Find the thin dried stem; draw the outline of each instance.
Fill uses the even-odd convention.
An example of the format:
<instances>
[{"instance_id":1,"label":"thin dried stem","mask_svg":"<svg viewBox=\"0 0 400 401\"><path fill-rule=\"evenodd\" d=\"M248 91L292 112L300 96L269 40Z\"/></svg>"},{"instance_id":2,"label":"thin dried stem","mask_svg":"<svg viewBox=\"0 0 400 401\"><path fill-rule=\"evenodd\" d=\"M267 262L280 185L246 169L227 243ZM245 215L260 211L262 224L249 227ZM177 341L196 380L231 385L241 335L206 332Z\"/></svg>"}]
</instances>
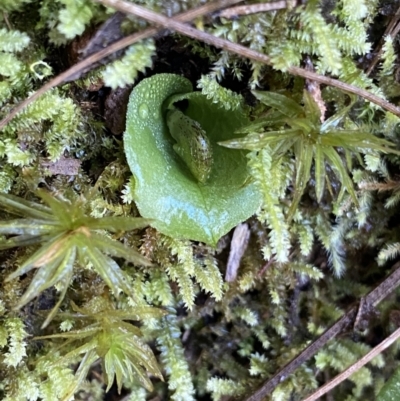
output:
<instances>
[{"instance_id":1,"label":"thin dried stem","mask_svg":"<svg viewBox=\"0 0 400 401\"><path fill-rule=\"evenodd\" d=\"M314 401L322 396L335 387L348 378L354 373L363 367L375 357L381 353L398 339L400 338L400 327L398 329L363 357L340 374L327 383L302 401Z\"/></svg>"},{"instance_id":2,"label":"thin dried stem","mask_svg":"<svg viewBox=\"0 0 400 401\"><path fill-rule=\"evenodd\" d=\"M350 326L354 321L357 315L358 309L358 305L354 305L347 312L319 337L297 356L266 382L250 396L243 401L261 401L276 388L276 386L284 380L299 367L318 352L328 341L334 338L346 328ZM381 283L364 297L364 303L375 306L382 300L397 288L400 282L400 261L393 266L395 270Z\"/></svg>"},{"instance_id":3,"label":"thin dried stem","mask_svg":"<svg viewBox=\"0 0 400 401\"><path fill-rule=\"evenodd\" d=\"M387 180L387 181L383 183L377 182L363 182L359 183L359 188L363 190L367 190L371 191L376 190L379 192L390 191L398 191L400 188L400 183L399 181Z\"/></svg>"},{"instance_id":4,"label":"thin dried stem","mask_svg":"<svg viewBox=\"0 0 400 401\"><path fill-rule=\"evenodd\" d=\"M365 75L369 75L374 69L376 65L379 61L383 52L383 45L384 41L383 38L388 35L389 35L394 39L397 34L399 31L400 23L398 23L400 16L400 6L392 18L387 27L382 37L378 46L374 51L375 55L368 68Z\"/></svg>"},{"instance_id":5,"label":"thin dried stem","mask_svg":"<svg viewBox=\"0 0 400 401\"><path fill-rule=\"evenodd\" d=\"M243 57L251 59L268 65L272 65L271 59L266 55L240 45L196 29L175 19L166 17L140 6L128 2L123 0L91 0L116 9L122 12L140 17L157 25L160 25L185 35L214 46L237 54ZM291 67L286 70L292 74L340 89L346 92L353 93L385 109L400 117L400 109L391 103L367 91L341 81L327 77L299 67Z\"/></svg>"},{"instance_id":6,"label":"thin dried stem","mask_svg":"<svg viewBox=\"0 0 400 401\"><path fill-rule=\"evenodd\" d=\"M235 18L242 15L247 15L264 12L268 12L276 10L289 8L293 7L293 1L280 0L282 1L269 2L267 3L261 3L246 5L239 6L228 8L218 13L219 17L230 19Z\"/></svg>"}]
</instances>

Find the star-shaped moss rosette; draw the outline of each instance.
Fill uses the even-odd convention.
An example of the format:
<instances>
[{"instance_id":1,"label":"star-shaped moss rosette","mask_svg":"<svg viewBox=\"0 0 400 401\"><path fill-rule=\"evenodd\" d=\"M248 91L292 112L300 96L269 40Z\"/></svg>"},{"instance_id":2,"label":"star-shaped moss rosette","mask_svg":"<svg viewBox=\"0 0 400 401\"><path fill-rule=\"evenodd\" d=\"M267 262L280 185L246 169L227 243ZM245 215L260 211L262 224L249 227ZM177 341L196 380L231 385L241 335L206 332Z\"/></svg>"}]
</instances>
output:
<instances>
[{"instance_id":1,"label":"star-shaped moss rosette","mask_svg":"<svg viewBox=\"0 0 400 401\"><path fill-rule=\"evenodd\" d=\"M66 401L70 399L85 379L89 370L94 362L100 359L105 380L107 385L106 392L111 388L115 377L119 394L124 383L131 383L133 378L149 391L154 390L148 373L162 380L163 378L156 359L150 347L141 339L142 335L141 329L126 321L150 319L158 319L166 315L166 311L146 305L140 305L124 310L117 310L108 299L103 297L96 297L88 301L85 306L80 308L72 302L71 306L75 313L60 313L58 317L74 321L77 329L63 333L37 337L35 339L65 339L64 343L58 348L63 356L55 364L62 366L68 363L75 363L77 358L82 358L75 375L76 380L73 385L66 389L62 399Z\"/></svg>"},{"instance_id":2,"label":"star-shaped moss rosette","mask_svg":"<svg viewBox=\"0 0 400 401\"><path fill-rule=\"evenodd\" d=\"M255 151L268 147L271 151L272 159L278 159L288 152L292 152L295 160L295 189L288 215L289 221L293 216L311 176L312 166L314 164L315 188L317 200L321 201L326 183L331 186L325 165L329 165L341 183L340 200L345 191L350 195L354 203L358 203L352 180L348 172L351 168L351 161L354 156L361 160L361 154L391 153L399 155L399 151L394 148L394 144L367 131L364 127L351 129L342 128L340 124L348 114L354 102L321 124L321 111L309 92L304 91L302 106L290 98L281 94L272 92L252 91L256 98L270 109L266 117L236 132L241 137L219 142L221 145L231 149L245 149ZM340 154L344 152L345 162Z\"/></svg>"},{"instance_id":3,"label":"star-shaped moss rosette","mask_svg":"<svg viewBox=\"0 0 400 401\"><path fill-rule=\"evenodd\" d=\"M61 294L59 300L48 316L43 326L47 325L58 309L72 280L75 266L83 267L90 265L102 278L116 296L121 290L130 296L135 297L134 292L128 283L123 272L112 257L122 258L136 265L150 265L149 261L140 254L137 250L129 248L105 235L104 231L112 233L137 229L148 225L149 221L141 218L121 217L104 217L100 219L91 217L85 214L85 199L81 198L74 202L62 201L57 199L45 191L38 191L38 195L48 206L22 199L12 195L0 194L0 203L6 211L24 217L19 219L0 222L0 234L8 237L0 241L0 250L16 247L35 245L39 245L38 249L20 265L18 269L8 276L6 280L11 280L27 273L33 269L37 270L28 288L18 302L16 308L22 307L45 290L56 284Z\"/></svg>"}]
</instances>

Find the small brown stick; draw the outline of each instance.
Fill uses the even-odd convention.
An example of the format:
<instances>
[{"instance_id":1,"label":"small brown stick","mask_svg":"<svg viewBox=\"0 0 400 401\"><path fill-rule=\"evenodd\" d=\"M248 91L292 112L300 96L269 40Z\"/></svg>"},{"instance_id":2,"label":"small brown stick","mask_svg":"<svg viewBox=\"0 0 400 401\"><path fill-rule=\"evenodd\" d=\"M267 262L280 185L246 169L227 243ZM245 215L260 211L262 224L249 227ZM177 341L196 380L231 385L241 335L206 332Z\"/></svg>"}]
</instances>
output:
<instances>
[{"instance_id":1,"label":"small brown stick","mask_svg":"<svg viewBox=\"0 0 400 401\"><path fill-rule=\"evenodd\" d=\"M317 82L307 79L305 83L305 87L312 97L318 107L320 114L320 120L322 124L325 121L326 105L323 99L320 86ZM314 66L309 55L305 59L305 69L311 71L315 71Z\"/></svg>"},{"instance_id":2,"label":"small brown stick","mask_svg":"<svg viewBox=\"0 0 400 401\"><path fill-rule=\"evenodd\" d=\"M400 28L399 23L396 25L400 17L400 6L390 21L382 37L378 46L375 50L376 55L375 55L366 72L366 75L368 75L372 72L376 65L379 61L383 52L383 37L389 35L394 39L397 34L398 33Z\"/></svg>"},{"instance_id":3,"label":"small brown stick","mask_svg":"<svg viewBox=\"0 0 400 401\"><path fill-rule=\"evenodd\" d=\"M106 57L132 44L155 35L164 28L149 28L140 32L132 34L112 44L99 52L95 53L71 67L48 82L38 90L15 107L5 118L0 121L0 130L4 128L14 117L31 103L52 88L57 86L67 81L93 64ZM244 0L219 0L187 11L174 17L180 21L190 21L206 14L211 13L232 4L238 3Z\"/></svg>"},{"instance_id":4,"label":"small brown stick","mask_svg":"<svg viewBox=\"0 0 400 401\"><path fill-rule=\"evenodd\" d=\"M217 13L218 17L226 18L228 19L237 17L241 15L246 15L282 9L288 8L292 8L293 6L297 1L282 0L282 1L271 2L267 3L260 3L248 5L239 6L228 8Z\"/></svg>"},{"instance_id":5,"label":"small brown stick","mask_svg":"<svg viewBox=\"0 0 400 401\"><path fill-rule=\"evenodd\" d=\"M261 277L266 271L270 266L271 264L275 262L275 257L273 257L275 256L271 257L267 263L266 262L260 271L259 270L258 277Z\"/></svg>"},{"instance_id":6,"label":"small brown stick","mask_svg":"<svg viewBox=\"0 0 400 401\"><path fill-rule=\"evenodd\" d=\"M268 65L272 65L271 59L266 55L240 45L196 29L175 19L166 17L140 6L128 2L123 0L91 0L116 9L122 12L140 17L153 23L175 31L214 46L237 54L243 57L251 59ZM335 87L349 93L353 93L370 101L400 117L400 108L380 97L353 85L347 84L339 80L334 79L309 71L299 67L289 67L287 70L288 73L319 82L320 83Z\"/></svg>"},{"instance_id":7,"label":"small brown stick","mask_svg":"<svg viewBox=\"0 0 400 401\"><path fill-rule=\"evenodd\" d=\"M357 316L358 306L354 305L339 319L328 329L296 357L286 365L270 379L266 381L263 385L244 401L261 401L276 388L276 386L284 380L299 367L318 352L327 342L335 337L351 324ZM400 282L400 262L397 262L393 267L395 270L382 282L365 296L365 302L371 305L377 305L383 299L396 289Z\"/></svg>"},{"instance_id":8,"label":"small brown stick","mask_svg":"<svg viewBox=\"0 0 400 401\"><path fill-rule=\"evenodd\" d=\"M12 30L12 27L9 21L8 17L8 13L4 12L3 13L3 17L6 25L9 30Z\"/></svg>"},{"instance_id":9,"label":"small brown stick","mask_svg":"<svg viewBox=\"0 0 400 401\"><path fill-rule=\"evenodd\" d=\"M381 353L398 339L400 338L400 327L398 329L354 364L352 365L340 374L335 377L312 394L302 401L314 401L322 396L348 378L354 373L364 366L369 362L375 357Z\"/></svg>"},{"instance_id":10,"label":"small brown stick","mask_svg":"<svg viewBox=\"0 0 400 401\"><path fill-rule=\"evenodd\" d=\"M247 248L250 236L250 231L249 227L247 223L242 223L237 226L234 231L232 238L230 251L228 259L227 267L225 277L225 282L233 282L236 280L241 260Z\"/></svg>"}]
</instances>

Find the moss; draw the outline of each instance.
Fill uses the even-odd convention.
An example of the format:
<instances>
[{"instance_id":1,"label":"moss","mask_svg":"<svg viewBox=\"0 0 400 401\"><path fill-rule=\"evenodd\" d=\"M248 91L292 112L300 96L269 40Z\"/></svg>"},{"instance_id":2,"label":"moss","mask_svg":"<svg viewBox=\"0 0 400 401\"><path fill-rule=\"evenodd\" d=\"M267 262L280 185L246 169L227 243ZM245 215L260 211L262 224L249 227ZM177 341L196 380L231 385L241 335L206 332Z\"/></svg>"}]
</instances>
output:
<instances>
[{"instance_id":1,"label":"moss","mask_svg":"<svg viewBox=\"0 0 400 401\"><path fill-rule=\"evenodd\" d=\"M309 63L320 73L334 76L395 102L398 96L397 67L398 42L387 36L382 43L382 61L370 74L366 73L370 50L379 44L384 11L396 3L388 0L382 8L376 0L309 1L293 9L247 15L231 19L206 17L196 23L207 31L272 56L273 69L176 35L164 41L151 39L133 45L118 61L109 61L91 73L90 78L64 84L48 92L12 120L0 133L0 280L0 398L6 400L61 400L75 392L75 399L105 400L106 392L121 400L129 392L129 399L218 400L230 395L246 397L298 354L341 315L349 305L371 290L387 273L400 248L398 227L399 199L398 118L366 102L332 88L310 88L310 83L286 74L287 67ZM151 227L128 225L135 219L141 220L134 202L134 186L120 139L111 135L102 122L102 96L111 89L89 90L103 78L111 88L139 81L145 75L151 75L154 61L158 72L186 73L204 95L231 110L244 107L252 123L239 133L232 132L233 143L251 141L247 170L264 196L260 211L247 222L251 233L234 282L223 282L232 234L222 237L216 247L162 235ZM4 117L21 101L66 67L68 57L63 57L87 28L94 29L108 18L110 11L88 0L37 1L19 0L0 3L0 117ZM391 319L399 306L396 292L380 306L381 318L369 318L370 326L362 332L343 333L276 387L270 400L297 400L362 356L394 328ZM332 392L334 399L367 400L376 394L398 364L394 351L376 359ZM307 142L307 131L324 149L310 149L287 141L267 143L272 131L288 135L288 127ZM198 1L138 1L155 11L172 14L199 5ZM56 163L68 158L80 162L73 175L45 170L43 159ZM257 101L270 91L287 100L278 106ZM128 34L147 25L135 19L123 22ZM320 142L340 133L344 136L330 144ZM218 83L231 89L220 92ZM165 42L172 49L158 49Z\"/></svg>"}]
</instances>

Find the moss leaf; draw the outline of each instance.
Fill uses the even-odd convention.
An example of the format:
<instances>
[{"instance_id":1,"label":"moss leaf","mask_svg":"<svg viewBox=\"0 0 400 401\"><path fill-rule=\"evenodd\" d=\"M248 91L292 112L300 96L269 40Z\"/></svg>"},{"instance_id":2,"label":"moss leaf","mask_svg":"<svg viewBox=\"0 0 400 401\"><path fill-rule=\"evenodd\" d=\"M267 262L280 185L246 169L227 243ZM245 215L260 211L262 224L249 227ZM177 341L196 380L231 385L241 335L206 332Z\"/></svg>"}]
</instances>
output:
<instances>
[{"instance_id":1,"label":"moss leaf","mask_svg":"<svg viewBox=\"0 0 400 401\"><path fill-rule=\"evenodd\" d=\"M392 375L382 388L377 397L377 401L395 401L399 399L400 397L400 368L397 368L393 375Z\"/></svg>"}]
</instances>

